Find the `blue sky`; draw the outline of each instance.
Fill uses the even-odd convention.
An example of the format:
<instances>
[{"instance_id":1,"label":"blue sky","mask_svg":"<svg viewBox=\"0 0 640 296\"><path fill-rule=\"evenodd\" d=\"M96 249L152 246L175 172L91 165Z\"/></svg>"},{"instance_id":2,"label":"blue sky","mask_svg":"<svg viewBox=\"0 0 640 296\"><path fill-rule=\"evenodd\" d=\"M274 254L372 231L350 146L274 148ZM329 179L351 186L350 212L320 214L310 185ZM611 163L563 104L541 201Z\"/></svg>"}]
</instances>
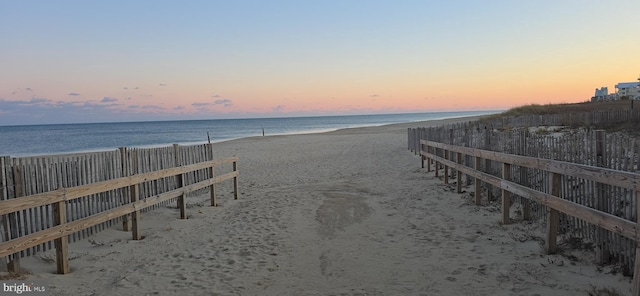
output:
<instances>
[{"instance_id":1,"label":"blue sky","mask_svg":"<svg viewBox=\"0 0 640 296\"><path fill-rule=\"evenodd\" d=\"M588 100L595 88L637 79L640 72L640 41L638 37L640 1L225 1L0 1L0 65L0 125L76 122L257 117L505 109L523 104L577 102Z\"/></svg>"}]
</instances>

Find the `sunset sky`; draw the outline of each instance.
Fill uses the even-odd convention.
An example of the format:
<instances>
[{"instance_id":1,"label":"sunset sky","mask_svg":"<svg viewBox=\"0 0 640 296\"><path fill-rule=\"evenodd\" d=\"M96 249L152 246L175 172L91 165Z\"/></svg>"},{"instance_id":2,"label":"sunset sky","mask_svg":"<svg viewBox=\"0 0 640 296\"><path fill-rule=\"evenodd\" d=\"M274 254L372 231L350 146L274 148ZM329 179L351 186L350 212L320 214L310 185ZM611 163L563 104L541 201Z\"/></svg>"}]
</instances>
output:
<instances>
[{"instance_id":1,"label":"sunset sky","mask_svg":"<svg viewBox=\"0 0 640 296\"><path fill-rule=\"evenodd\" d=\"M593 96L595 88L606 86L613 92L615 83L637 81L640 71L640 1L568 1L355 1L277 1L96 1L0 0L0 125L121 121L265 117L507 109L518 105L583 102Z\"/></svg>"}]
</instances>

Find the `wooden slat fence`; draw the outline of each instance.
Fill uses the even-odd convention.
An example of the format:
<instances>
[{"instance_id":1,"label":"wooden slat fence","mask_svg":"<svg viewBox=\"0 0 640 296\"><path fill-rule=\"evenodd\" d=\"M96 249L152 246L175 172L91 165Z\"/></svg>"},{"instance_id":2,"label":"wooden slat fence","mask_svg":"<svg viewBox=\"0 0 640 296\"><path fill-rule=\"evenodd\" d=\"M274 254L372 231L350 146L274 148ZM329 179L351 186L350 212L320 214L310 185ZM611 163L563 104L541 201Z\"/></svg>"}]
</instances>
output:
<instances>
[{"instance_id":1,"label":"wooden slat fence","mask_svg":"<svg viewBox=\"0 0 640 296\"><path fill-rule=\"evenodd\" d=\"M22 197L50 191L60 188L65 188L83 185L121 177L121 159L118 151L108 151L85 154L71 154L14 158L4 157L4 165L0 170L4 171L2 200ZM3 236L2 241L40 231L47 228L51 225L53 217L51 205L45 205L40 207L28 209L9 215L8 219L12 220L13 227L3 231L11 234ZM122 204L122 190L115 190L111 192L106 192L84 197L73 201L66 204L69 221L80 219L97 212L107 210ZM115 221L109 221L106 223L94 226L73 234L69 237L70 243L112 226ZM30 256L37 252L48 250L53 247L52 242L46 242L40 245L21 251L20 256Z\"/></svg>"},{"instance_id":2,"label":"wooden slat fence","mask_svg":"<svg viewBox=\"0 0 640 296\"><path fill-rule=\"evenodd\" d=\"M640 139L620 133L606 133L602 130L546 128L526 128L492 129L477 121L432 128L417 128L408 130L408 140L409 148L417 153L420 148L415 146L421 139L518 155L557 160L630 172L640 172ZM636 221L637 217L634 209L638 206L638 199L626 189L608 185L577 177L562 176L562 182L569 185L563 187L563 197L586 206L596 207L610 214ZM619 262L622 266L624 275L632 275L635 255L635 242L619 235L599 229L593 225L561 213L560 218L560 227L562 232L575 237L587 239L595 242L598 263ZM510 170L514 182L544 192L548 191L548 172L514 165ZM546 207L514 194L511 198L521 205L522 216L526 219L546 219ZM501 164L490 160L483 160L484 170L496 176L501 175ZM502 192L494 186L487 185L482 188L492 201ZM473 165L473 158L467 155L462 157L464 165ZM472 182L468 179L464 182L468 185Z\"/></svg>"},{"instance_id":3,"label":"wooden slat fence","mask_svg":"<svg viewBox=\"0 0 640 296\"><path fill-rule=\"evenodd\" d=\"M200 195L210 192L211 205L215 205L215 184L230 178L234 180L234 196L237 200L237 157L214 160L211 144L191 146L173 146L157 148L122 148L112 151L78 154L54 155L16 158L0 157L0 212L1 218L0 257L6 257L8 270L19 270L19 258L55 248L59 250L68 243L83 239L109 227L120 221L124 231L134 229L134 239L140 238L136 220L140 212L168 206L178 201L182 219L186 218L185 199L188 195ZM59 272L64 273L64 259L59 259ZM224 166L227 162L233 166Z\"/></svg>"},{"instance_id":4,"label":"wooden slat fence","mask_svg":"<svg viewBox=\"0 0 640 296\"><path fill-rule=\"evenodd\" d=\"M486 118L476 121L429 128L408 128L408 148L417 154L420 150L420 141L425 140L516 155L555 160L640 174L640 139L627 134L597 130L621 122L640 125L640 110L603 111L554 115L540 115L500 118ZM578 176L561 175L559 181L563 185L559 194L562 198L633 222L637 221L638 196L634 191L627 188L605 184ZM559 232L571 237L582 238L594 243L597 262L621 264L623 273L628 276L634 274L636 241L614 232L608 231L571 215L559 213ZM508 173L514 183L542 192L550 192L549 178L553 175L547 171L511 164ZM548 207L516 194L510 194L510 198L520 209L522 219L548 219ZM503 163L484 158L481 163L474 163L478 160L469 155L462 155L460 160L465 166L480 167L486 173L498 177L502 176ZM504 193L502 189L487 183L476 184L476 193L481 191L487 195L489 202L493 202ZM456 180L458 186L472 185L473 177L465 180ZM452 178L458 177L455 167L450 169ZM447 158L457 157L451 151Z\"/></svg>"},{"instance_id":5,"label":"wooden slat fence","mask_svg":"<svg viewBox=\"0 0 640 296\"><path fill-rule=\"evenodd\" d=\"M481 191L478 186L481 182L489 184L501 190L502 224L511 224L510 209L512 200L509 196L513 193L529 200L534 201L547 208L546 222L547 232L545 239L545 247L548 253L554 253L557 249L556 239L560 229L560 212L598 227L595 234L597 240L604 241L611 238L604 231L618 235L634 242L633 251L636 258L640 255L640 245L638 244L640 229L638 222L612 215L607 208L600 205L600 201L606 201L606 195L601 195L596 192L596 204L585 205L563 197L574 184L568 180L579 178L600 184L595 188L608 190L612 187L619 188L627 192L629 198L637 199L640 194L640 174L587 165L578 164L561 161L522 156L460 146L425 140L420 140L421 147L420 152L423 163L427 160L427 171L431 170L431 161L435 162L435 170L437 175L440 166L444 166L444 182L448 184L450 167L457 171L457 191L461 193L461 172L473 178L476 185L475 197L477 205L481 203ZM546 190L538 190L513 182L513 166L546 172ZM634 269L633 295L640 295L640 261L635 261ZM498 163L501 171L500 176L485 171L482 162L487 159ZM474 157L474 165L469 165L462 163L462 155ZM636 206L632 209L636 217L640 212L640 207Z\"/></svg>"}]
</instances>

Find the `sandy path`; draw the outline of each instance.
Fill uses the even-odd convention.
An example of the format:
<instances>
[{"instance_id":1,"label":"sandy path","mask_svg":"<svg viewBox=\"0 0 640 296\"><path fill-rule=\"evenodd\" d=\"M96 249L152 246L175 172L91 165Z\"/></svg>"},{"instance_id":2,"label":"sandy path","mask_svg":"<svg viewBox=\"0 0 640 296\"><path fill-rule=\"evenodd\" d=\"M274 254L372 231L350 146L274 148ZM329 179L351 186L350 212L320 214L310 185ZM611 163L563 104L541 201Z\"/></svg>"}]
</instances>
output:
<instances>
[{"instance_id":1,"label":"sandy path","mask_svg":"<svg viewBox=\"0 0 640 296\"><path fill-rule=\"evenodd\" d=\"M34 272L33 279L43 279L51 283L53 295L422 295L583 295L594 286L612 288L630 294L630 279L598 270L590 261L588 253L574 261L560 255L544 256L540 244L540 225L521 222L506 226L499 223L499 210L492 204L479 207L472 204L470 193L454 194L454 185L447 185L419 167L419 158L406 149L406 128L417 124L401 124L388 126L352 129L322 134L249 138L216 144L214 148L219 157L239 155L240 200L232 200L229 183L220 187L219 208L208 207L204 197L190 199L189 220L178 220L177 210L168 208L143 214L143 241L131 241L129 233L114 229L98 234L94 244L83 242L71 244L72 274L54 276L55 265L47 260L52 255L46 254L22 263ZM429 121L418 126L442 123Z\"/></svg>"}]
</instances>

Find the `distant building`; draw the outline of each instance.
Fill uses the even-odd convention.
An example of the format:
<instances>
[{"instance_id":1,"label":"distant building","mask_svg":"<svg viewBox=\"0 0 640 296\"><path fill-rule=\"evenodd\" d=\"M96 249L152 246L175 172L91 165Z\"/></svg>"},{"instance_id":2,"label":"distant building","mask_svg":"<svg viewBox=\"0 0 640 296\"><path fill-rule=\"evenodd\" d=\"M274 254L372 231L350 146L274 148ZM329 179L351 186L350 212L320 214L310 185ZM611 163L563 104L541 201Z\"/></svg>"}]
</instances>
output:
<instances>
[{"instance_id":1,"label":"distant building","mask_svg":"<svg viewBox=\"0 0 640 296\"><path fill-rule=\"evenodd\" d=\"M608 89L607 87L603 87L599 89L596 88L594 97L592 97L592 101L597 101L606 100L609 94L608 93Z\"/></svg>"},{"instance_id":2,"label":"distant building","mask_svg":"<svg viewBox=\"0 0 640 296\"><path fill-rule=\"evenodd\" d=\"M595 90L595 94L591 99L592 102L597 101L615 100L619 99L618 94L616 93L609 94L608 91L608 87L603 87Z\"/></svg>"},{"instance_id":3,"label":"distant building","mask_svg":"<svg viewBox=\"0 0 640 296\"><path fill-rule=\"evenodd\" d=\"M615 85L616 91L619 97L627 96L630 99L640 99L640 92L639 83L637 82L622 82Z\"/></svg>"},{"instance_id":4,"label":"distant building","mask_svg":"<svg viewBox=\"0 0 640 296\"><path fill-rule=\"evenodd\" d=\"M635 100L640 100L640 77L638 82L622 82L615 85L616 93L609 94L607 87L603 87L595 90L595 95L591 99L591 101L617 100L624 98Z\"/></svg>"}]
</instances>

